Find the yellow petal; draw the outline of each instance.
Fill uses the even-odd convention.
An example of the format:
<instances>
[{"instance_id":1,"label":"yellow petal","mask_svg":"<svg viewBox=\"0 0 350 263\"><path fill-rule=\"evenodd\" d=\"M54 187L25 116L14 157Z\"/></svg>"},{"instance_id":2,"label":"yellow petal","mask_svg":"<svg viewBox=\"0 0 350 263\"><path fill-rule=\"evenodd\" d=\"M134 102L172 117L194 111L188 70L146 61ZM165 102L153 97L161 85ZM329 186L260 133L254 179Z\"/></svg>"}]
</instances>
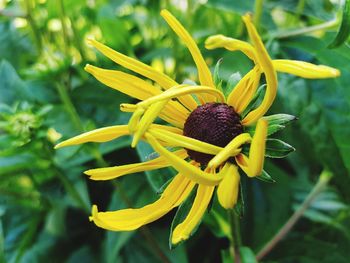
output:
<instances>
[{"instance_id":1,"label":"yellow petal","mask_svg":"<svg viewBox=\"0 0 350 263\"><path fill-rule=\"evenodd\" d=\"M128 231L136 229L144 225L154 221L161 217L171 210L176 205L177 205L187 198L188 195L194 186L194 183L189 180L185 177L179 174L172 181L165 190L160 198L153 203L140 208L132 209L126 209L110 212L98 212L95 204L92 209L92 215L89 220L92 221L98 226L105 229L115 231Z\"/></svg>"},{"instance_id":2,"label":"yellow petal","mask_svg":"<svg viewBox=\"0 0 350 263\"><path fill-rule=\"evenodd\" d=\"M139 74L148 78L154 81L158 84L165 89L168 89L179 84L175 81L166 75L143 63L137 60L130 57L124 55L104 45L93 39L89 39L88 42L106 56L116 63ZM192 110L198 106L194 99L190 96L187 96L180 99L181 102L188 108Z\"/></svg>"},{"instance_id":3,"label":"yellow petal","mask_svg":"<svg viewBox=\"0 0 350 263\"><path fill-rule=\"evenodd\" d=\"M108 180L118 178L125 175L140 172L158 169L166 167L170 165L168 161L162 156L154 159L146 162L130 164L118 166L103 168L91 169L84 172L87 175L93 180ZM188 155L186 150L179 150L173 153L183 159L187 158Z\"/></svg>"},{"instance_id":4,"label":"yellow petal","mask_svg":"<svg viewBox=\"0 0 350 263\"><path fill-rule=\"evenodd\" d=\"M210 36L205 42L205 47L208 49L224 48L231 51L235 51L237 50L241 51L249 58L254 61L255 59L255 53L254 49L251 44L248 43L243 41L221 35L213 35L215 36Z\"/></svg>"},{"instance_id":5,"label":"yellow petal","mask_svg":"<svg viewBox=\"0 0 350 263\"><path fill-rule=\"evenodd\" d=\"M213 145L196 139L185 136L181 134L175 134L171 132L166 131L153 128L151 128L150 130L149 128L149 133L159 140L165 142L167 146L180 147L193 150L195 151L214 155L221 151L224 148L217 146Z\"/></svg>"},{"instance_id":6,"label":"yellow petal","mask_svg":"<svg viewBox=\"0 0 350 263\"><path fill-rule=\"evenodd\" d=\"M246 175L250 176L251 174L249 168L249 159L245 154L242 153L238 154L235 158L236 163L237 163L242 170L243 170Z\"/></svg>"},{"instance_id":7,"label":"yellow petal","mask_svg":"<svg viewBox=\"0 0 350 263\"><path fill-rule=\"evenodd\" d=\"M222 207L226 209L232 209L237 202L237 201L239 190L240 175L239 175L238 171L237 166L236 166L232 164L228 163L225 165L229 166L225 174L223 179L219 185L217 189L217 192L218 200Z\"/></svg>"},{"instance_id":8,"label":"yellow petal","mask_svg":"<svg viewBox=\"0 0 350 263\"><path fill-rule=\"evenodd\" d=\"M268 124L266 120L262 119L260 119L257 124L255 133L252 140L249 153L249 159L250 161L249 168L251 172L251 176L256 176L261 174L263 168L265 152L267 132Z\"/></svg>"},{"instance_id":9,"label":"yellow petal","mask_svg":"<svg viewBox=\"0 0 350 263\"><path fill-rule=\"evenodd\" d=\"M139 78L129 74L120 71L112 70L108 70L100 68L90 65L86 65L85 70L94 76L98 80L107 86L117 90L125 94L140 100L144 100L153 96L158 95L162 93L162 91L149 83ZM164 109L164 119L169 120L169 118L176 119L184 122L186 119L189 111L177 102L171 101L169 106Z\"/></svg>"},{"instance_id":10,"label":"yellow petal","mask_svg":"<svg viewBox=\"0 0 350 263\"><path fill-rule=\"evenodd\" d=\"M268 124L266 120L260 119L257 124L256 128L255 133L252 140L249 152L249 159L244 154L240 154L236 156L236 162L249 177L254 177L260 175L263 169L265 153L267 130Z\"/></svg>"},{"instance_id":11,"label":"yellow petal","mask_svg":"<svg viewBox=\"0 0 350 263\"><path fill-rule=\"evenodd\" d=\"M283 72L299 76L305 78L315 79L326 78L334 78L340 76L340 71L337 69L323 65L315 65L307 62L294 60L287 60L281 59L279 60L273 60L273 64L276 70L280 72Z\"/></svg>"},{"instance_id":12,"label":"yellow petal","mask_svg":"<svg viewBox=\"0 0 350 263\"><path fill-rule=\"evenodd\" d=\"M111 126L93 130L79 135L64 141L56 145L55 148L56 149L67 146L76 145L88 142L104 142L112 140L122 136L130 134L129 133L128 126L126 125L120 125L116 126Z\"/></svg>"},{"instance_id":13,"label":"yellow petal","mask_svg":"<svg viewBox=\"0 0 350 263\"><path fill-rule=\"evenodd\" d=\"M235 111L238 113L242 113L245 109L251 100L255 93L259 84L261 73L258 65L256 65L253 69L246 74L238 83L231 93L229 95L227 101L228 104L234 107Z\"/></svg>"},{"instance_id":14,"label":"yellow petal","mask_svg":"<svg viewBox=\"0 0 350 263\"><path fill-rule=\"evenodd\" d=\"M130 57L124 55L104 45L93 39L89 39L88 42L106 56L116 63L141 75L153 80L161 86L166 89L179 84L161 72L157 71L151 67L137 60Z\"/></svg>"},{"instance_id":15,"label":"yellow petal","mask_svg":"<svg viewBox=\"0 0 350 263\"><path fill-rule=\"evenodd\" d=\"M198 47L193 39L183 26L180 23L170 12L166 10L162 10L161 13L162 16L166 21L169 25L185 44L189 50L194 60L198 70L199 78L201 85L205 86L214 87L214 83L213 82L211 73L207 65L204 60L202 55Z\"/></svg>"},{"instance_id":16,"label":"yellow petal","mask_svg":"<svg viewBox=\"0 0 350 263\"><path fill-rule=\"evenodd\" d=\"M215 156L208 164L208 167L214 169L221 165L224 162L229 158L234 156L238 154L240 151L239 149L243 144L251 141L251 137L248 133L244 133L237 136L218 153Z\"/></svg>"},{"instance_id":17,"label":"yellow petal","mask_svg":"<svg viewBox=\"0 0 350 263\"><path fill-rule=\"evenodd\" d=\"M159 89L147 82L139 78L129 74L120 71L114 70L108 70L100 68L88 64L85 66L85 70L94 76L98 80L107 86L117 90L132 97L140 100L144 100L155 95L162 93Z\"/></svg>"},{"instance_id":18,"label":"yellow petal","mask_svg":"<svg viewBox=\"0 0 350 263\"><path fill-rule=\"evenodd\" d=\"M168 102L167 100L163 100L155 103L151 105L145 113L142 118L138 124L138 128L135 132L134 135L131 145L134 148L138 142L144 134L155 119L156 119L160 112Z\"/></svg>"},{"instance_id":19,"label":"yellow petal","mask_svg":"<svg viewBox=\"0 0 350 263\"><path fill-rule=\"evenodd\" d=\"M260 66L265 75L267 85L265 94L264 98L262 102L257 109L250 112L243 120L243 125L250 125L254 123L268 111L274 100L277 92L277 80L276 73L271 60L251 20L250 14L243 16L243 20L245 23L250 37L254 45L257 62Z\"/></svg>"},{"instance_id":20,"label":"yellow petal","mask_svg":"<svg viewBox=\"0 0 350 263\"><path fill-rule=\"evenodd\" d=\"M150 133L146 133L145 136L147 140L156 152L165 157L174 168L182 174L198 184L208 185L210 186L217 185L222 179L222 175L223 174L219 173L214 176L210 173L203 171L196 167L190 164L186 161L180 158L174 154L165 149Z\"/></svg>"},{"instance_id":21,"label":"yellow petal","mask_svg":"<svg viewBox=\"0 0 350 263\"><path fill-rule=\"evenodd\" d=\"M189 238L191 234L194 229L200 222L209 204L212 197L213 193L215 187L211 186L199 185L197 191L195 199L191 209L189 213L183 222L176 226L172 234L172 241L171 239L172 244L176 244L180 242Z\"/></svg>"},{"instance_id":22,"label":"yellow petal","mask_svg":"<svg viewBox=\"0 0 350 263\"><path fill-rule=\"evenodd\" d=\"M170 89L166 91L159 95L155 96L152 97L137 104L141 107L146 108L150 105L158 101L164 100L168 100L174 98L178 98L185 95L192 94L210 94L216 97L218 101L223 102L225 102L225 98L223 94L218 90L205 86L188 86L177 89Z\"/></svg>"}]
</instances>

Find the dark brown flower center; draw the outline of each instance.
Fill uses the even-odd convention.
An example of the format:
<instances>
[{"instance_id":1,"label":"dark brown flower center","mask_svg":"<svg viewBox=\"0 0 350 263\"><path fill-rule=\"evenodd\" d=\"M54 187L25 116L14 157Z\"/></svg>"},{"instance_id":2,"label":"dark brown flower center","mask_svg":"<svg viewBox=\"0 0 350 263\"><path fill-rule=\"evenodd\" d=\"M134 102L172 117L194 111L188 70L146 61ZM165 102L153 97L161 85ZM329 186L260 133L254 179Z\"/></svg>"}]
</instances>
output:
<instances>
[{"instance_id":1,"label":"dark brown flower center","mask_svg":"<svg viewBox=\"0 0 350 263\"><path fill-rule=\"evenodd\" d=\"M224 103L208 103L197 107L191 114L190 114L185 123L184 128L184 135L192 138L218 146L224 147L235 137L243 132L243 127L240 121L240 117L234 110L232 107ZM213 157L212 155L187 149L190 158L198 162L202 165L206 165Z\"/></svg>"}]
</instances>

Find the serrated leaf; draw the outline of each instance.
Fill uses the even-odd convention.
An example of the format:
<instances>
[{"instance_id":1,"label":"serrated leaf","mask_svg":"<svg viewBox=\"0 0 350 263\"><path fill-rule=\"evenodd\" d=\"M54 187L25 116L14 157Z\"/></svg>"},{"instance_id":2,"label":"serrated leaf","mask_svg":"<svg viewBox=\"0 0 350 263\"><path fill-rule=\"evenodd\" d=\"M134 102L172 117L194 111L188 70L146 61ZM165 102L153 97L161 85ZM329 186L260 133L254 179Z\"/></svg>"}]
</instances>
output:
<instances>
[{"instance_id":1,"label":"serrated leaf","mask_svg":"<svg viewBox=\"0 0 350 263\"><path fill-rule=\"evenodd\" d=\"M342 19L341 24L338 31L336 36L334 40L328 45L328 48L335 48L341 45L346 41L350 34L350 0L346 0L344 6L342 15Z\"/></svg>"},{"instance_id":2,"label":"serrated leaf","mask_svg":"<svg viewBox=\"0 0 350 263\"><path fill-rule=\"evenodd\" d=\"M276 182L264 169L261 174L262 175L257 176L256 178L262 181L270 183L274 183Z\"/></svg>"},{"instance_id":3,"label":"serrated leaf","mask_svg":"<svg viewBox=\"0 0 350 263\"><path fill-rule=\"evenodd\" d=\"M173 232L177 225L178 225L185 219L189 212L192 207L192 205L196 196L197 187L195 187L187 198L179 207L173 219L170 230L169 243L169 247L171 250L183 242L181 242L175 245L171 243ZM193 229L190 235L191 236L196 232L200 223L200 221L197 226Z\"/></svg>"},{"instance_id":4,"label":"serrated leaf","mask_svg":"<svg viewBox=\"0 0 350 263\"><path fill-rule=\"evenodd\" d=\"M278 139L267 139L266 142L266 147L265 156L271 158L283 158L285 157L292 152L295 151L295 148L288 144Z\"/></svg>"}]
</instances>

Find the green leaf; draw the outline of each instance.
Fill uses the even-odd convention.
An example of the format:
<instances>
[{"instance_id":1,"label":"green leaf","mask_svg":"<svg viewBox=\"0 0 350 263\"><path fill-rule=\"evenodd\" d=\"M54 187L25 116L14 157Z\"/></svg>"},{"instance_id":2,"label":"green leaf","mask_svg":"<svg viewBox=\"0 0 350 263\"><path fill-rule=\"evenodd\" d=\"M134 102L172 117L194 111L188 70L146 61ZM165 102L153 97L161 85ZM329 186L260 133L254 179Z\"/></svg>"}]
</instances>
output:
<instances>
[{"instance_id":1,"label":"green leaf","mask_svg":"<svg viewBox=\"0 0 350 263\"><path fill-rule=\"evenodd\" d=\"M241 262L244 263L257 263L257 261L255 255L252 250L248 247L243 246L239 248L240 258L241 256Z\"/></svg>"},{"instance_id":2,"label":"green leaf","mask_svg":"<svg viewBox=\"0 0 350 263\"><path fill-rule=\"evenodd\" d=\"M292 152L295 151L295 148L288 144L278 139L267 139L266 142L266 149L265 156L271 158L283 158L285 157Z\"/></svg>"},{"instance_id":3,"label":"green leaf","mask_svg":"<svg viewBox=\"0 0 350 263\"><path fill-rule=\"evenodd\" d=\"M222 62L223 59L222 58L218 60L214 69L214 73L213 75L214 79L214 83L217 89L221 90L219 91L223 91L222 88L222 80L219 74L220 72L220 66Z\"/></svg>"},{"instance_id":4,"label":"green leaf","mask_svg":"<svg viewBox=\"0 0 350 263\"><path fill-rule=\"evenodd\" d=\"M269 136L285 128L285 125L292 121L297 120L297 117L287 114L276 114L272 115L263 117L264 119L268 121L268 136Z\"/></svg>"},{"instance_id":5,"label":"green leaf","mask_svg":"<svg viewBox=\"0 0 350 263\"><path fill-rule=\"evenodd\" d=\"M335 48L341 45L346 41L350 34L350 0L346 0L345 3L343 10L341 24L338 32L334 40L329 44L328 48Z\"/></svg>"},{"instance_id":6,"label":"green leaf","mask_svg":"<svg viewBox=\"0 0 350 263\"><path fill-rule=\"evenodd\" d=\"M17 101L30 97L29 92L28 94L27 88L22 80L21 80L16 71L10 63L3 59L0 64L0 80L1 78L0 87L0 92L1 94L0 99L0 103L4 103L10 105Z\"/></svg>"},{"instance_id":7,"label":"green leaf","mask_svg":"<svg viewBox=\"0 0 350 263\"><path fill-rule=\"evenodd\" d=\"M264 170L263 170L261 175L257 176L256 178L262 181L270 183L275 183L276 181Z\"/></svg>"},{"instance_id":8,"label":"green leaf","mask_svg":"<svg viewBox=\"0 0 350 263\"><path fill-rule=\"evenodd\" d=\"M227 98L229 94L230 94L237 84L242 78L241 74L238 72L234 72L236 73L231 74L227 82L226 87L224 91L225 98L226 96Z\"/></svg>"},{"instance_id":9,"label":"green leaf","mask_svg":"<svg viewBox=\"0 0 350 263\"><path fill-rule=\"evenodd\" d=\"M192 207L196 194L197 187L196 187L187 198L179 207L173 219L171 226L169 240L169 246L171 250L183 242L181 242L175 245L171 243L172 238L172 234L177 225L178 225L186 218ZM190 235L191 236L196 232L200 223L200 221L197 226L193 229Z\"/></svg>"},{"instance_id":10,"label":"green leaf","mask_svg":"<svg viewBox=\"0 0 350 263\"><path fill-rule=\"evenodd\" d=\"M243 111L242 116L246 116L249 112L255 109L262 101L264 97L266 88L266 84L264 84L259 87L254 95L254 96L249 103L245 110Z\"/></svg>"}]
</instances>

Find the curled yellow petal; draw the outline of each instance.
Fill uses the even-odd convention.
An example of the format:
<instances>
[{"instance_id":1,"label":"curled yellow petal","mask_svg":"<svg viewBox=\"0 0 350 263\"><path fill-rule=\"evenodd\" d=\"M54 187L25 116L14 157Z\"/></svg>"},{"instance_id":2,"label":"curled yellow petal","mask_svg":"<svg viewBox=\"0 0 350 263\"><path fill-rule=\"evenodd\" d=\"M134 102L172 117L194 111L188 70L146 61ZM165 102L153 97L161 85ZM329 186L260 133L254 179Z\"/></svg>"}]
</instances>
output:
<instances>
[{"instance_id":1,"label":"curled yellow petal","mask_svg":"<svg viewBox=\"0 0 350 263\"><path fill-rule=\"evenodd\" d=\"M205 86L188 86L178 89L171 89L166 91L159 95L150 98L139 103L137 104L140 106L144 108L145 108L154 103L155 102L162 100L166 100L179 97L190 94L209 94L214 96L221 102L225 102L225 98L223 94L218 90Z\"/></svg>"},{"instance_id":2,"label":"curled yellow petal","mask_svg":"<svg viewBox=\"0 0 350 263\"><path fill-rule=\"evenodd\" d=\"M134 134L134 136L131 145L134 148L138 142L144 134L155 119L156 119L160 112L168 102L167 100L163 100L155 103L150 106L141 119L137 126L138 127Z\"/></svg>"},{"instance_id":3,"label":"curled yellow petal","mask_svg":"<svg viewBox=\"0 0 350 263\"><path fill-rule=\"evenodd\" d=\"M172 244L176 244L189 238L193 230L200 222L209 204L213 194L214 188L213 186L199 185L197 191L195 199L191 209L189 213L183 222L176 226L172 234L171 240Z\"/></svg>"},{"instance_id":4,"label":"curled yellow petal","mask_svg":"<svg viewBox=\"0 0 350 263\"><path fill-rule=\"evenodd\" d=\"M154 221L166 214L176 205L177 205L187 198L188 195L193 188L195 184L185 177L179 174L178 174L168 186L158 200L153 203L140 208L132 209L124 209L116 211L106 212L98 212L96 205L92 206L92 216L90 216L90 221L92 221L98 226L105 229L115 231L127 231L134 230L144 225Z\"/></svg>"},{"instance_id":5,"label":"curled yellow petal","mask_svg":"<svg viewBox=\"0 0 350 263\"><path fill-rule=\"evenodd\" d=\"M239 175L238 171L237 166L234 165L230 163L227 163L228 168L226 171L223 179L219 185L217 189L217 192L218 200L222 207L226 209L232 209L237 202L237 201L239 190L240 175Z\"/></svg>"},{"instance_id":6,"label":"curled yellow petal","mask_svg":"<svg viewBox=\"0 0 350 263\"><path fill-rule=\"evenodd\" d=\"M210 186L217 185L222 179L222 174L220 173L216 174L214 177L212 173L206 172L190 164L186 161L180 158L174 154L165 149L150 133L146 133L145 136L147 140L151 145L154 149L156 151L161 155L165 157L174 168L182 174L198 184L208 185Z\"/></svg>"},{"instance_id":7,"label":"curled yellow petal","mask_svg":"<svg viewBox=\"0 0 350 263\"><path fill-rule=\"evenodd\" d=\"M244 154L240 154L236 156L236 162L249 177L254 177L260 175L263 169L265 153L266 141L268 124L266 120L260 119L257 123L256 129L251 144L249 152L249 159Z\"/></svg>"},{"instance_id":8,"label":"curled yellow petal","mask_svg":"<svg viewBox=\"0 0 350 263\"><path fill-rule=\"evenodd\" d=\"M56 145L55 148L56 149L63 147L69 146L76 145L88 142L106 142L117 138L129 134L128 126L126 125L119 125L117 126L111 126L93 130L79 135L64 141Z\"/></svg>"},{"instance_id":9,"label":"curled yellow petal","mask_svg":"<svg viewBox=\"0 0 350 263\"><path fill-rule=\"evenodd\" d=\"M256 29L252 23L250 15L243 16L243 20L247 28L250 37L254 45L257 62L260 65L261 69L265 75L267 85L265 94L264 98L262 102L258 107L258 108L250 112L243 120L243 125L250 125L254 123L268 111L274 100L277 92L277 80L276 73L271 60L258 34Z\"/></svg>"},{"instance_id":10,"label":"curled yellow petal","mask_svg":"<svg viewBox=\"0 0 350 263\"><path fill-rule=\"evenodd\" d=\"M231 93L230 93L228 97L227 102L229 105L233 106L236 112L239 113L243 112L251 100L255 93L259 84L261 73L258 65L256 65L253 69L248 72L238 83Z\"/></svg>"},{"instance_id":11,"label":"curled yellow petal","mask_svg":"<svg viewBox=\"0 0 350 263\"><path fill-rule=\"evenodd\" d=\"M103 168L91 169L84 172L87 175L93 180L109 180L117 178L129 174L146 171L158 169L166 167L170 165L168 161L162 156L154 159L146 162L130 164L118 166ZM182 149L184 150L179 150L173 153L183 159L187 158L188 155L186 150Z\"/></svg>"},{"instance_id":12,"label":"curled yellow petal","mask_svg":"<svg viewBox=\"0 0 350 263\"><path fill-rule=\"evenodd\" d=\"M233 157L239 153L240 152L239 147L241 147L243 144L251 141L251 136L247 133L243 133L234 138L231 142L224 147L220 152L216 154L212 160L208 163L208 167L214 169L221 165L222 163L228 159L228 158Z\"/></svg>"},{"instance_id":13,"label":"curled yellow petal","mask_svg":"<svg viewBox=\"0 0 350 263\"><path fill-rule=\"evenodd\" d=\"M150 130L149 128L149 133L159 140L163 141L167 146L182 147L195 151L214 155L222 150L224 148L214 145L192 138L185 136L181 134L175 134L171 132L166 131L157 129L155 128L151 128Z\"/></svg>"},{"instance_id":14,"label":"curled yellow petal","mask_svg":"<svg viewBox=\"0 0 350 263\"><path fill-rule=\"evenodd\" d=\"M205 86L214 87L214 83L213 82L211 73L198 47L193 39L190 35L177 19L167 10L162 10L161 15L166 21L169 25L185 44L189 50L194 60L198 70L199 78L201 85Z\"/></svg>"},{"instance_id":15,"label":"curled yellow petal","mask_svg":"<svg viewBox=\"0 0 350 263\"><path fill-rule=\"evenodd\" d=\"M242 52L249 58L254 61L255 59L255 53L254 49L251 44L248 43L243 41L228 37L219 34L219 35L210 36L210 37L206 39L205 43L205 47L208 49L224 48L231 51L235 51L238 50Z\"/></svg>"},{"instance_id":16,"label":"curled yellow petal","mask_svg":"<svg viewBox=\"0 0 350 263\"><path fill-rule=\"evenodd\" d=\"M340 76L340 71L337 69L323 65L317 65L310 63L302 61L292 60L281 59L277 60L273 60L273 65L277 71L291 74L299 76L305 78L313 79L330 78L334 78Z\"/></svg>"}]
</instances>

